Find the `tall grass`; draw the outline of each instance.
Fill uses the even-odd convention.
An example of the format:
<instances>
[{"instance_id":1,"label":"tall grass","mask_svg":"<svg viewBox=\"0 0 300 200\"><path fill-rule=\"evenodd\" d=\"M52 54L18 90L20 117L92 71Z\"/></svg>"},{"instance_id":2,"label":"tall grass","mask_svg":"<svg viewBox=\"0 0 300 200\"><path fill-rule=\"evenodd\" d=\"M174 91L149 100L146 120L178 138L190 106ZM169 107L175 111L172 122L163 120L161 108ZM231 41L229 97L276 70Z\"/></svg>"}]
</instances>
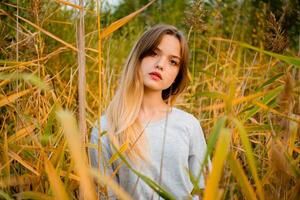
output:
<instances>
[{"instance_id":1,"label":"tall grass","mask_svg":"<svg viewBox=\"0 0 300 200\"><path fill-rule=\"evenodd\" d=\"M109 186L120 199L131 199L130 195L114 182L112 177L106 176L98 169L90 169L87 152L88 148L96 148L101 153L100 145L94 146L88 143L88 133L95 120L100 116L114 94L123 63L131 45L143 30L134 20L147 9L158 3L153 0L136 11L117 21L102 22L111 15L93 7L104 3L99 0L79 5L60 0L46 2L40 1L24 1L20 0L15 3L1 2L0 12L2 32L0 66L0 157L0 198L8 199L96 199L100 192L106 193ZM190 72L191 84L175 105L192 113L200 120L208 142L207 158L212 157L212 169L209 174L205 174L207 186L204 192L197 188L196 177L191 177L195 184L195 194L211 199L300 199L299 141L300 83L300 59L295 56L289 56L268 51L244 42L242 36L238 42L233 35L230 39L217 35L207 36L194 31L195 23L188 32L192 56ZM111 159L120 159L154 190L165 199L174 199L173 195L168 193L156 183L131 167L121 153L123 149ZM84 24L76 26L76 20L85 20ZM199 171L199 175L205 171L203 165ZM87 132L83 125L87 123ZM78 122L73 118L78 115ZM81 96L80 105L77 100Z\"/></svg>"}]
</instances>

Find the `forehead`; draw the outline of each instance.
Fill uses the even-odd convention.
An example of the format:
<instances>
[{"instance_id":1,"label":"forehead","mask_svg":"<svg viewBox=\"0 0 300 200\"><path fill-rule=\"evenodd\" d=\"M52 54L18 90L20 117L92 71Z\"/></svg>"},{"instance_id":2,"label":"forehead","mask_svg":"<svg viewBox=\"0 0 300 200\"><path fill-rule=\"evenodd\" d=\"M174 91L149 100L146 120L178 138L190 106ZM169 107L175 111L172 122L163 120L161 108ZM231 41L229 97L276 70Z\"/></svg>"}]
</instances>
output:
<instances>
[{"instance_id":1,"label":"forehead","mask_svg":"<svg viewBox=\"0 0 300 200\"><path fill-rule=\"evenodd\" d=\"M157 48L165 54L169 56L177 57L180 58L181 48L180 42L178 38L172 35L169 35L167 34L163 36L160 42L157 47Z\"/></svg>"}]
</instances>

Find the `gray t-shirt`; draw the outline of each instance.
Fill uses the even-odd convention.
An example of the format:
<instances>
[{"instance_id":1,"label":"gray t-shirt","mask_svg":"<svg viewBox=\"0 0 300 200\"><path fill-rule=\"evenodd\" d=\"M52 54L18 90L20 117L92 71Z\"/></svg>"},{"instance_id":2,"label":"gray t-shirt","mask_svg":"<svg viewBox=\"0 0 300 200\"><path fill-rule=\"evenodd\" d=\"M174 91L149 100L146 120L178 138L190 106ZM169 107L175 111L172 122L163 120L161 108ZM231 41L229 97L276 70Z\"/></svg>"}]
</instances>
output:
<instances>
[{"instance_id":1,"label":"gray t-shirt","mask_svg":"<svg viewBox=\"0 0 300 200\"><path fill-rule=\"evenodd\" d=\"M196 177L198 174L206 152L206 144L202 129L198 120L193 115L177 108L173 107L167 118L145 124L145 131L149 145L151 164L145 165L137 169L141 173L147 176L158 183L160 179L160 185L178 199L199 199L195 195L193 198L190 194L193 188L193 185L190 180L188 173L189 170ZM126 191L135 199L156 200L161 198L142 180L137 177L124 163L119 170L115 179L119 184ZM103 149L101 162L104 162L104 166L107 166L106 173L110 175L115 170L117 165L121 162L120 159L109 166L107 163L112 154L108 138L105 134L101 139ZM98 167L98 154L95 148L90 150L91 163L93 167ZM91 144L97 144L98 138L98 129L94 127L91 134ZM105 116L101 116L101 123L102 131L107 130L107 124ZM202 175L199 181L199 187L204 189L204 179ZM162 172L161 169L162 148L164 146ZM113 193L109 190L109 194L114 199ZM163 143L165 133L165 146ZM167 125L165 130L166 123Z\"/></svg>"}]
</instances>

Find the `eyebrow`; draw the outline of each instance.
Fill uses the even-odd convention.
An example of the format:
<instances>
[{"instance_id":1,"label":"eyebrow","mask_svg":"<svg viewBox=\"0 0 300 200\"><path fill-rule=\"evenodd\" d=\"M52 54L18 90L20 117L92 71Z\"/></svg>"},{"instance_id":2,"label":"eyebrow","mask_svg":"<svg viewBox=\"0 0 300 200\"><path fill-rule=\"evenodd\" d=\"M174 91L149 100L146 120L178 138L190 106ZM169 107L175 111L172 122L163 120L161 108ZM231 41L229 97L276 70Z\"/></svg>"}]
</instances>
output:
<instances>
[{"instance_id":1,"label":"eyebrow","mask_svg":"<svg viewBox=\"0 0 300 200\"><path fill-rule=\"evenodd\" d=\"M179 59L180 60L181 60L180 56L172 55L169 56ZM162 50L158 47L157 47L153 50L159 50L161 53Z\"/></svg>"}]
</instances>

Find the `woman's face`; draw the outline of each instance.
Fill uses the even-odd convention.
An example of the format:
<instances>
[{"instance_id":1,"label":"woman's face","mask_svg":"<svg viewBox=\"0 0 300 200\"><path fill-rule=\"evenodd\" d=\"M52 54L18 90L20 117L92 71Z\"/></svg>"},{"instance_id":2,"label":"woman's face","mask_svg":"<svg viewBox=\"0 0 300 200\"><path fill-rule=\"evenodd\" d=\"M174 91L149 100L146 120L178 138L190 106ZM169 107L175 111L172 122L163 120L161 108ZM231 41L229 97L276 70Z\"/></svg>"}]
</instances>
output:
<instances>
[{"instance_id":1,"label":"woman's face","mask_svg":"<svg viewBox=\"0 0 300 200\"><path fill-rule=\"evenodd\" d=\"M162 39L157 48L144 57L141 62L140 72L141 72L144 84L145 90L161 91L165 89L169 88L174 81L179 71L180 65L180 53L181 49L179 40L175 36L169 35L163 35Z\"/></svg>"}]
</instances>

